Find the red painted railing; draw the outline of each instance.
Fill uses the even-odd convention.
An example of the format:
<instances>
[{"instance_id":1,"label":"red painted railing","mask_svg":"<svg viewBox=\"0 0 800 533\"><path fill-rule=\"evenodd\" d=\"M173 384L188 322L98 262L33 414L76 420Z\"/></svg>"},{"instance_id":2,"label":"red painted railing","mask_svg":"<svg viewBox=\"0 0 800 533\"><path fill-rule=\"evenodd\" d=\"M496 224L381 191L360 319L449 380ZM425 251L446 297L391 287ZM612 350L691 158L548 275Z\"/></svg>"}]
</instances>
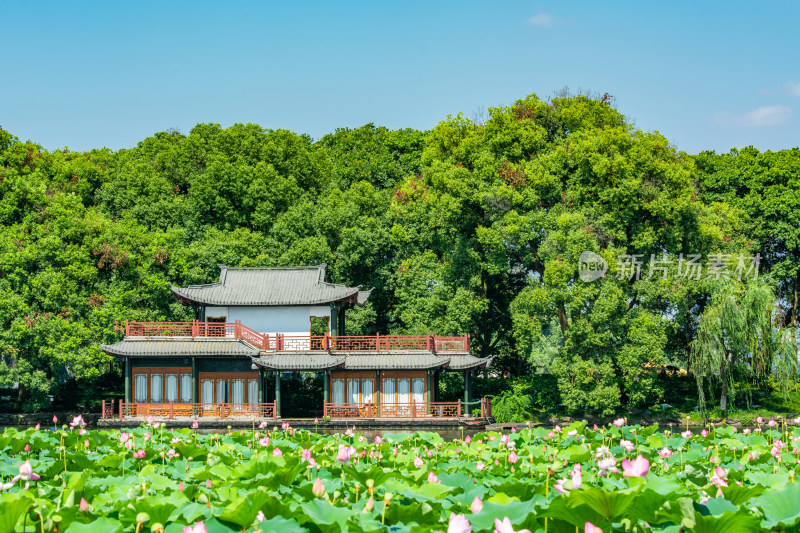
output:
<instances>
[{"instance_id":1,"label":"red painted railing","mask_svg":"<svg viewBox=\"0 0 800 533\"><path fill-rule=\"evenodd\" d=\"M236 337L264 350L295 351L421 351L445 352L450 351L469 351L469 335L458 336L408 335L339 336L323 335L302 335L298 336L279 334L268 335L257 332L245 326L238 321L231 323L191 321L193 322L126 322L126 336L165 337L183 336L188 337Z\"/></svg>"},{"instance_id":2,"label":"red painted railing","mask_svg":"<svg viewBox=\"0 0 800 533\"><path fill-rule=\"evenodd\" d=\"M227 402L215 403L177 403L173 402L161 403L140 403L132 402L128 403L119 401L119 418L123 419L127 417L145 417L152 416L158 418L165 418L172 419L180 417L214 417L218 418L241 417L269 418L276 419L276 402L264 403L231 403Z\"/></svg>"},{"instance_id":3,"label":"red painted railing","mask_svg":"<svg viewBox=\"0 0 800 533\"><path fill-rule=\"evenodd\" d=\"M382 403L378 404L370 403L340 403L324 402L324 415L333 418L456 418L462 415L462 408L461 401L456 402L404 403Z\"/></svg>"}]
</instances>

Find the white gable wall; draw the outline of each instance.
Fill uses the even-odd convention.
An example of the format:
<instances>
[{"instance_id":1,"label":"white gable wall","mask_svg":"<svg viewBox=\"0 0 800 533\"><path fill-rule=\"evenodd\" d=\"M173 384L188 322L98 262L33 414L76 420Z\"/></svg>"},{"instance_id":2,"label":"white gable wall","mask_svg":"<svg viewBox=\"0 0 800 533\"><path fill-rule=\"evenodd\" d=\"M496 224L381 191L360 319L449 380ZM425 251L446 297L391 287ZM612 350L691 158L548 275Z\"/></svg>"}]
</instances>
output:
<instances>
[{"instance_id":1,"label":"white gable wall","mask_svg":"<svg viewBox=\"0 0 800 533\"><path fill-rule=\"evenodd\" d=\"M221 307L215 306L208 306L205 310L205 317L226 317L226 322L234 322L238 320L245 326L257 332L270 334L281 333L288 335L308 335L310 331L310 317L330 317L331 313L330 306L272 306L268 307L234 306ZM329 331L331 322L329 321Z\"/></svg>"}]
</instances>

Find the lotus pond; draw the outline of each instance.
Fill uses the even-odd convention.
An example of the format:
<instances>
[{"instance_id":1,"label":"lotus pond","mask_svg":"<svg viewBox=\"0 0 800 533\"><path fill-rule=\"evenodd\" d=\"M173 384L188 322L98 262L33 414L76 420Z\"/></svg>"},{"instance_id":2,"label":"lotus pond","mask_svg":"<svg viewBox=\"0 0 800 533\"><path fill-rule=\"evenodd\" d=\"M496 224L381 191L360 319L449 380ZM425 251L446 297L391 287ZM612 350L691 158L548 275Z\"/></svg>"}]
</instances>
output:
<instances>
[{"instance_id":1,"label":"lotus pond","mask_svg":"<svg viewBox=\"0 0 800 533\"><path fill-rule=\"evenodd\" d=\"M251 430L203 435L192 429L170 429L154 421L126 431L85 429L79 416L70 426L4 431L0 436L0 532L164 531L168 532L289 531L553 531L798 531L800 527L800 487L796 482L800 428L781 421L766 421L740 431L732 427L711 429L700 434L659 432L657 427L626 426L621 420L605 428L587 427L584 422L552 430L537 428L508 433L489 432L446 442L438 434L424 432L386 435L369 439L352 430L331 436L254 421Z\"/></svg>"}]
</instances>

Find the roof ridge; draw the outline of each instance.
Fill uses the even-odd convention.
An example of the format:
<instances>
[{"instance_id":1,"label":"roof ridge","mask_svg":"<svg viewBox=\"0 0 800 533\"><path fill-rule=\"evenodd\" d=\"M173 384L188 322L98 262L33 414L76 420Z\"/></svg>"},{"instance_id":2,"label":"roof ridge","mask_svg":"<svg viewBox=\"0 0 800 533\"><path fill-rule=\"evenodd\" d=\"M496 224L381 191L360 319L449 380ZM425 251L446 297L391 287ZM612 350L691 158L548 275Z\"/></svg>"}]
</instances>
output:
<instances>
[{"instance_id":1,"label":"roof ridge","mask_svg":"<svg viewBox=\"0 0 800 533\"><path fill-rule=\"evenodd\" d=\"M328 266L324 263L319 265L309 266L275 266L269 267L265 266L251 267L233 267L221 265L221 267L224 266L228 270L285 270L289 271L296 270L310 270L319 269L323 270Z\"/></svg>"}]
</instances>

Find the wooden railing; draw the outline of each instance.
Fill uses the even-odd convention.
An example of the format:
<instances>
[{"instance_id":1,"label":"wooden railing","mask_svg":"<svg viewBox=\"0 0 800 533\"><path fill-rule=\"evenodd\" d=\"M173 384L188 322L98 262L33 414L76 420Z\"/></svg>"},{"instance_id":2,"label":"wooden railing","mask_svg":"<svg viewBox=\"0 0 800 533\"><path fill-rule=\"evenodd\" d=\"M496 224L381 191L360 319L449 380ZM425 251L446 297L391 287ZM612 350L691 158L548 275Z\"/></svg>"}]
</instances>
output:
<instances>
[{"instance_id":1,"label":"wooden railing","mask_svg":"<svg viewBox=\"0 0 800 533\"><path fill-rule=\"evenodd\" d=\"M193 322L126 322L126 336L149 336L170 337L178 336L193 337L234 337L245 341L260 349L266 350L293 351L429 351L435 352L469 351L470 343L469 335L456 336L412 335L332 336L328 334L320 335L305 335L263 334L246 327L239 321L228 323L191 321Z\"/></svg>"},{"instance_id":2,"label":"wooden railing","mask_svg":"<svg viewBox=\"0 0 800 533\"><path fill-rule=\"evenodd\" d=\"M137 417L142 418L150 416L161 418L173 419L177 417L214 417L218 418L241 417L267 418L276 419L276 402L264 403L231 403L227 402L215 403L177 403L173 402L161 403L148 403L126 402L120 401L118 414L120 419L128 417Z\"/></svg>"},{"instance_id":3,"label":"wooden railing","mask_svg":"<svg viewBox=\"0 0 800 533\"><path fill-rule=\"evenodd\" d=\"M403 403L382 403L378 404L370 403L365 404L353 403L340 403L324 402L324 415L333 418L456 418L461 416L461 400L457 402Z\"/></svg>"}]
</instances>

